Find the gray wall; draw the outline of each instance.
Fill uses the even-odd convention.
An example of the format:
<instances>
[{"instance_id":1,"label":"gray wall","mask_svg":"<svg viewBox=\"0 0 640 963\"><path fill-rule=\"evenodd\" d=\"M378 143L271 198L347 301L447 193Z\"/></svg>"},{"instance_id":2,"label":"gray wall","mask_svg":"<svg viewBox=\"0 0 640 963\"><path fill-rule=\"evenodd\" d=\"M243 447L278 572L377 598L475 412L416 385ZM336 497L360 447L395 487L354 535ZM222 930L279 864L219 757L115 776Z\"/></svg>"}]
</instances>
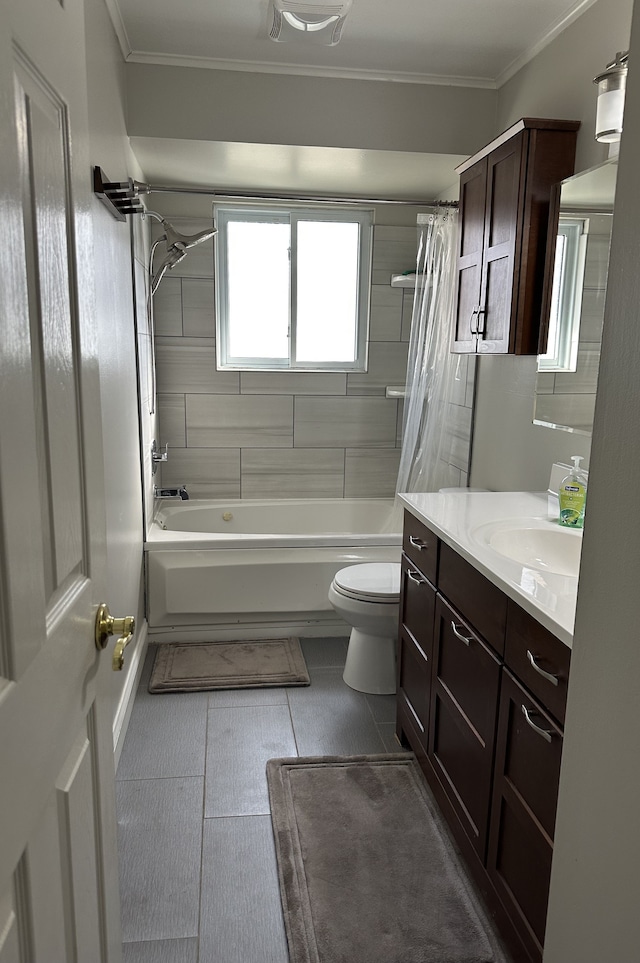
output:
<instances>
[{"instance_id":1,"label":"gray wall","mask_svg":"<svg viewBox=\"0 0 640 963\"><path fill-rule=\"evenodd\" d=\"M395 83L201 69L127 63L128 127L130 136L162 137L247 143L298 145L460 154L470 154L492 138L495 121L496 97L494 90L455 86Z\"/></svg>"},{"instance_id":2,"label":"gray wall","mask_svg":"<svg viewBox=\"0 0 640 963\"><path fill-rule=\"evenodd\" d=\"M638 684L640 677L640 648L635 620L629 617L640 579L640 526L637 510L615 510L629 479L640 474L640 447L635 442L640 421L640 393L638 389L638 360L640 356L640 198L637 187L640 154L640 6L636 3L631 47L625 128L621 145L599 384L595 415L590 480L567 711L544 963L634 963L638 958L638 893L640 889L640 796Z\"/></svg>"},{"instance_id":3,"label":"gray wall","mask_svg":"<svg viewBox=\"0 0 640 963\"><path fill-rule=\"evenodd\" d=\"M523 116L545 116L581 120L575 171L593 166L606 158L608 149L594 140L596 89L591 79L605 67L617 51L628 48L632 0L602 0L592 6L498 92L498 121L496 133ZM536 357L482 357L478 363L477 388L471 479L473 485L498 490L544 490L548 486L550 465L555 461L567 461L571 454L584 455L588 465L590 438L532 425L536 372Z\"/></svg>"}]
</instances>

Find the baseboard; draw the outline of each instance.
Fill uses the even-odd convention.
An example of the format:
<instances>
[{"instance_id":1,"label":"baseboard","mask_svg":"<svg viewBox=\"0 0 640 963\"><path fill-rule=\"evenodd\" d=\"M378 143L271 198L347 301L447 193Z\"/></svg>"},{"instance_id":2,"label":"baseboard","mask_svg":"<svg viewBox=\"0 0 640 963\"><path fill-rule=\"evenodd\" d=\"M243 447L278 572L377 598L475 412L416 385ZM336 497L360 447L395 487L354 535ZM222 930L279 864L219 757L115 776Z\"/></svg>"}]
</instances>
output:
<instances>
[{"instance_id":1,"label":"baseboard","mask_svg":"<svg viewBox=\"0 0 640 963\"><path fill-rule=\"evenodd\" d=\"M132 710L139 681L141 676L148 644L148 626L145 619L140 629L136 631L137 643L132 652L127 649L125 663L128 669L127 677L115 711L112 730L114 751L114 768L117 769Z\"/></svg>"},{"instance_id":2,"label":"baseboard","mask_svg":"<svg viewBox=\"0 0 640 963\"><path fill-rule=\"evenodd\" d=\"M317 621L246 622L221 625L197 625L149 627L149 643L178 642L194 642L277 638L287 636L314 637L349 637L350 627L342 620L337 618Z\"/></svg>"}]
</instances>

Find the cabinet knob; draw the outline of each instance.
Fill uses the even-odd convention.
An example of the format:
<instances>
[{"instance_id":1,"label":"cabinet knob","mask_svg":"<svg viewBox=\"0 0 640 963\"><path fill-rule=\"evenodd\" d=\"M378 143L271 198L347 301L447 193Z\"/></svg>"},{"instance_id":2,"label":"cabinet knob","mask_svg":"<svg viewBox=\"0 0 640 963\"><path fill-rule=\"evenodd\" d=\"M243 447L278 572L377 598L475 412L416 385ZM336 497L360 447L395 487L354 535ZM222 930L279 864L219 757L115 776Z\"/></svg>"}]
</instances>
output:
<instances>
[{"instance_id":1,"label":"cabinet knob","mask_svg":"<svg viewBox=\"0 0 640 963\"><path fill-rule=\"evenodd\" d=\"M428 549L429 546L422 540L414 536L409 536L409 541L411 545L421 551L424 549Z\"/></svg>"}]
</instances>

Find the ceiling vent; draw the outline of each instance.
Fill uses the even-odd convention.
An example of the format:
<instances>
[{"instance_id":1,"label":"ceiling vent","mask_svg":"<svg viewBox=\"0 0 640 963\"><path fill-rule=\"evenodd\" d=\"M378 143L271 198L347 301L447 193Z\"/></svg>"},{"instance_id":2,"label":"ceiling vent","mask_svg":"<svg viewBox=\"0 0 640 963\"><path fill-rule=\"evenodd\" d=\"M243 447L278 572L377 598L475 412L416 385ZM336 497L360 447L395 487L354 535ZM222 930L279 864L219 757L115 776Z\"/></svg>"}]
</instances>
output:
<instances>
[{"instance_id":1,"label":"ceiling vent","mask_svg":"<svg viewBox=\"0 0 640 963\"><path fill-rule=\"evenodd\" d=\"M303 41L308 44L328 45L332 46L337 44L341 38L344 22L352 4L352 0L334 3L318 3L307 0L272 0L271 5L272 20L269 35L272 40L279 42Z\"/></svg>"}]
</instances>

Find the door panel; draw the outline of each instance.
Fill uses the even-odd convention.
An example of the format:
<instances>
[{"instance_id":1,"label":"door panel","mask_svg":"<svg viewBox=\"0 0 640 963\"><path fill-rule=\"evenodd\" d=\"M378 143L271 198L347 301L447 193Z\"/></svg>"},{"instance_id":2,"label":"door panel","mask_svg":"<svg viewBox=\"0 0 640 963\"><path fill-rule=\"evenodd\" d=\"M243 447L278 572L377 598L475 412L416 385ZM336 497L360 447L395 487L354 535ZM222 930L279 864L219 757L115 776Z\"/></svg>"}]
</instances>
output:
<instances>
[{"instance_id":1,"label":"door panel","mask_svg":"<svg viewBox=\"0 0 640 963\"><path fill-rule=\"evenodd\" d=\"M0 885L0 963L117 963L121 958L115 839L113 749L108 691L111 658L99 654L94 641L95 613L104 591L105 539L102 450L97 351L92 307L93 285L83 0L66 0L64 5L46 0L15 0L0 7L0 200L3 212L3 243L0 247L0 314L4 333L0 343L0 453Z\"/></svg>"}]
</instances>

